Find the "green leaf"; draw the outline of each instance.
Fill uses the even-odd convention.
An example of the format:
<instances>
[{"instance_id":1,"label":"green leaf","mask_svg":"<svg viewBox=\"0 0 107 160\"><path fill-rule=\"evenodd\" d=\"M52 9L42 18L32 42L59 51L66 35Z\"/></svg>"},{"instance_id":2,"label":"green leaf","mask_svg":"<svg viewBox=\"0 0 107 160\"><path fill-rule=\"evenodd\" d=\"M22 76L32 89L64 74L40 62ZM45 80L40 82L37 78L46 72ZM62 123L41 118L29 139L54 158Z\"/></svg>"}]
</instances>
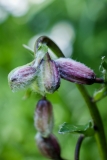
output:
<instances>
[{"instance_id":1,"label":"green leaf","mask_svg":"<svg viewBox=\"0 0 107 160\"><path fill-rule=\"evenodd\" d=\"M34 56L34 51L28 46L24 44L23 43L23 47L28 51L29 51L32 56Z\"/></svg>"},{"instance_id":2,"label":"green leaf","mask_svg":"<svg viewBox=\"0 0 107 160\"><path fill-rule=\"evenodd\" d=\"M105 59L105 57L104 55L101 59L101 64L99 68L103 75L104 81L106 84L107 80L107 63Z\"/></svg>"},{"instance_id":3,"label":"green leaf","mask_svg":"<svg viewBox=\"0 0 107 160\"><path fill-rule=\"evenodd\" d=\"M84 125L74 125L64 122L66 123L62 124L59 130L60 135L61 134L72 133L76 134L74 133L84 134L86 136L93 136L94 135L94 131L92 122L90 122Z\"/></svg>"},{"instance_id":4,"label":"green leaf","mask_svg":"<svg viewBox=\"0 0 107 160\"><path fill-rule=\"evenodd\" d=\"M103 88L95 92L93 96L92 101L94 102L98 101L107 95L107 90L105 85Z\"/></svg>"},{"instance_id":5,"label":"green leaf","mask_svg":"<svg viewBox=\"0 0 107 160\"><path fill-rule=\"evenodd\" d=\"M102 63L103 68L107 70L107 62L105 61L103 62Z\"/></svg>"},{"instance_id":6,"label":"green leaf","mask_svg":"<svg viewBox=\"0 0 107 160\"><path fill-rule=\"evenodd\" d=\"M105 59L105 57L104 55L101 59L101 63L100 67L99 67L102 73L105 74L105 73L107 69L107 63Z\"/></svg>"}]
</instances>

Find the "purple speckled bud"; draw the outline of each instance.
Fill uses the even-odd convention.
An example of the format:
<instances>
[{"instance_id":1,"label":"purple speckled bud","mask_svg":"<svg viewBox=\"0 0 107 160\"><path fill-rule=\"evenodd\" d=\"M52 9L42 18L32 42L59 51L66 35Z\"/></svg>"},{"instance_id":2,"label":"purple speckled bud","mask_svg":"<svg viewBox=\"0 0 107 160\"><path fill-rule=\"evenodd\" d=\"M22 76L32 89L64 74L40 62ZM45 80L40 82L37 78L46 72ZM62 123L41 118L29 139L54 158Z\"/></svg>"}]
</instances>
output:
<instances>
[{"instance_id":1,"label":"purple speckled bud","mask_svg":"<svg viewBox=\"0 0 107 160\"><path fill-rule=\"evenodd\" d=\"M57 66L58 66L60 73L61 78L62 78L69 81L81 84L88 84L88 85L92 84L96 82L96 77L93 71L94 70L92 70L83 64L79 62L73 60L69 58L60 58L55 61Z\"/></svg>"},{"instance_id":2,"label":"purple speckled bud","mask_svg":"<svg viewBox=\"0 0 107 160\"><path fill-rule=\"evenodd\" d=\"M34 117L34 124L36 128L38 131L39 132L41 133L42 137L47 137L51 134L53 127L53 113L52 106L50 102L44 99L42 100L40 100L37 105Z\"/></svg>"},{"instance_id":3,"label":"purple speckled bud","mask_svg":"<svg viewBox=\"0 0 107 160\"><path fill-rule=\"evenodd\" d=\"M50 137L45 138L41 137L42 136L38 133L36 136L36 139L37 145L42 154L48 158L55 160L62 160L60 155L61 153L60 147L58 142L56 138L52 135L48 136Z\"/></svg>"},{"instance_id":4,"label":"purple speckled bud","mask_svg":"<svg viewBox=\"0 0 107 160\"><path fill-rule=\"evenodd\" d=\"M45 95L47 93L52 93L54 92L59 88L60 84L60 78L59 71L57 67L55 62L52 60L51 59L48 53L45 54L45 55L38 66L37 71L37 75L36 80L32 85L32 89L37 91L39 93L43 95Z\"/></svg>"},{"instance_id":5,"label":"purple speckled bud","mask_svg":"<svg viewBox=\"0 0 107 160\"><path fill-rule=\"evenodd\" d=\"M32 66L33 62L31 64L23 65L25 66L18 67L10 72L8 76L8 81L10 86L12 90L12 91L16 91L20 89L26 88L27 87L34 81L36 74L36 69Z\"/></svg>"}]
</instances>

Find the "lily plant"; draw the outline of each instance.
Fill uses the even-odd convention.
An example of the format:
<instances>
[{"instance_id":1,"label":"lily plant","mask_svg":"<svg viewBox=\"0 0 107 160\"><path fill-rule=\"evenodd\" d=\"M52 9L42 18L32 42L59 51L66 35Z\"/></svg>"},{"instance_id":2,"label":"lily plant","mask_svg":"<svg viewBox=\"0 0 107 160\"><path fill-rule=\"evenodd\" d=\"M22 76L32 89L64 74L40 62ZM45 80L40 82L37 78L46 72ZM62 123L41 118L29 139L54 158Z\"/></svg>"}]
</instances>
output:
<instances>
[{"instance_id":1,"label":"lily plant","mask_svg":"<svg viewBox=\"0 0 107 160\"><path fill-rule=\"evenodd\" d=\"M84 137L91 136L95 136L96 140L102 160L107 160L107 147L105 135L102 120L96 105L96 101L97 101L104 97L107 93L107 89L105 81L106 78L97 78L93 70L88 67L82 63L76 61L70 58L66 58L62 52L56 44L52 40L45 36L40 36L37 40L34 47L34 60L27 64L16 68L9 73L8 78L9 85L12 91L16 91L21 89L30 88L35 92L41 94L43 98L39 101L36 107L34 119L34 123L38 133L36 137L36 142L42 154L48 158L56 160L65 160L61 156L61 150L58 141L52 133L53 132L54 120L53 116L52 105L46 98L46 94L53 94L60 87L61 83L61 78L71 82L76 83L76 85L80 91L89 109L90 113L92 117L93 123L89 123L82 126L76 125L76 126L69 124L65 123L60 127L59 133L70 133L75 132L80 134L79 140L77 142L75 153L75 160L79 160L79 151ZM103 85L102 89L96 92L91 99L83 85L91 85L94 83L102 83ZM107 64L103 58L101 66L103 67L103 75L106 75ZM55 55L53 57L52 51ZM28 47L25 48L29 49Z\"/></svg>"},{"instance_id":2,"label":"lily plant","mask_svg":"<svg viewBox=\"0 0 107 160\"><path fill-rule=\"evenodd\" d=\"M61 51L55 43L51 41L48 37L42 36L37 41L34 48L34 60L31 62L23 66L19 67L16 68L9 73L8 80L10 86L12 90L13 91L17 91L17 90L29 87L31 87L33 91L37 92L44 96L48 93L53 93L59 88L60 84L60 79L62 78L69 81L80 84L87 84L89 85L95 83L102 83L103 81L103 79L96 78L96 76L93 70L81 63L69 58L65 58L65 57ZM53 59L53 58L49 52L48 50L48 46L50 42L50 40L56 49L57 47L57 59Z\"/></svg>"}]
</instances>

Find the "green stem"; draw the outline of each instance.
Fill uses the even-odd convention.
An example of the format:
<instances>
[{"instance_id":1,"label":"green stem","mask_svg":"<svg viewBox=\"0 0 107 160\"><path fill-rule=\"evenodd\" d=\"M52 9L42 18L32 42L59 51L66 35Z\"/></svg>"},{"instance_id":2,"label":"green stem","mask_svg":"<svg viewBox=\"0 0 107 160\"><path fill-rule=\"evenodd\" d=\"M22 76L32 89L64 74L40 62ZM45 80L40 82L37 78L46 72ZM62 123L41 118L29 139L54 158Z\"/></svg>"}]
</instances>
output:
<instances>
[{"instance_id":1,"label":"green stem","mask_svg":"<svg viewBox=\"0 0 107 160\"><path fill-rule=\"evenodd\" d=\"M101 158L103 159L101 160L107 160L107 146L105 134L103 125L102 120L96 105L95 103L91 101L91 98L88 94L86 90L83 85L77 84L76 85L77 87L81 93L87 105L91 115L94 122L95 132L96 130L95 134L95 138L97 143Z\"/></svg>"},{"instance_id":2,"label":"green stem","mask_svg":"<svg viewBox=\"0 0 107 160\"><path fill-rule=\"evenodd\" d=\"M55 43L49 38L45 36L42 36L38 38L35 44L34 49L35 54L36 53L39 47L40 43L45 44L53 51L56 56L60 58L61 57L65 57L61 50L60 49L56 44L57 43Z\"/></svg>"}]
</instances>

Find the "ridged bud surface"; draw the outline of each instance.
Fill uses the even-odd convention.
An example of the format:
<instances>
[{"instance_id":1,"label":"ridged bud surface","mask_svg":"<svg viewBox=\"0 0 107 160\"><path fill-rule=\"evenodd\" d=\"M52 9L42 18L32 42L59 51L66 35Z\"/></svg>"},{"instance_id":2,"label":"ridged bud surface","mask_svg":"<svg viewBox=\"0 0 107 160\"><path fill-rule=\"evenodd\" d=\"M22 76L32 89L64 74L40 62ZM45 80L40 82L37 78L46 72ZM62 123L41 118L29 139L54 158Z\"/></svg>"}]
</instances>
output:
<instances>
[{"instance_id":1,"label":"ridged bud surface","mask_svg":"<svg viewBox=\"0 0 107 160\"><path fill-rule=\"evenodd\" d=\"M51 59L48 53L46 53L44 57L41 61L37 69L37 73L36 80L32 85L32 89L38 91L36 92L43 94L41 95L45 95L47 93L52 93L58 89L60 85L60 78L59 71L54 61L52 60Z\"/></svg>"},{"instance_id":2,"label":"ridged bud surface","mask_svg":"<svg viewBox=\"0 0 107 160\"><path fill-rule=\"evenodd\" d=\"M12 91L16 91L20 89L25 88L31 84L34 80L36 75L36 69L33 67L29 65L25 65L25 66L18 67L10 72L8 76L8 81L10 86L12 90Z\"/></svg>"},{"instance_id":3,"label":"ridged bud surface","mask_svg":"<svg viewBox=\"0 0 107 160\"><path fill-rule=\"evenodd\" d=\"M38 131L39 132L41 133L42 137L47 137L51 134L53 127L53 113L52 106L50 102L44 99L42 100L40 100L37 105L35 112L34 119L34 124L36 128Z\"/></svg>"},{"instance_id":4,"label":"ridged bud surface","mask_svg":"<svg viewBox=\"0 0 107 160\"><path fill-rule=\"evenodd\" d=\"M42 154L48 158L55 160L61 160L60 153L61 155L60 147L58 142L56 138L52 135L51 135L47 138L40 137L42 136L38 133L36 136L36 142L38 147Z\"/></svg>"},{"instance_id":5,"label":"ridged bud surface","mask_svg":"<svg viewBox=\"0 0 107 160\"><path fill-rule=\"evenodd\" d=\"M61 78L62 78L69 81L81 84L93 84L95 81L96 76L95 75L93 71L94 70L92 70L83 64L79 62L77 62L71 59L67 58L60 58L55 61L59 69Z\"/></svg>"}]
</instances>

